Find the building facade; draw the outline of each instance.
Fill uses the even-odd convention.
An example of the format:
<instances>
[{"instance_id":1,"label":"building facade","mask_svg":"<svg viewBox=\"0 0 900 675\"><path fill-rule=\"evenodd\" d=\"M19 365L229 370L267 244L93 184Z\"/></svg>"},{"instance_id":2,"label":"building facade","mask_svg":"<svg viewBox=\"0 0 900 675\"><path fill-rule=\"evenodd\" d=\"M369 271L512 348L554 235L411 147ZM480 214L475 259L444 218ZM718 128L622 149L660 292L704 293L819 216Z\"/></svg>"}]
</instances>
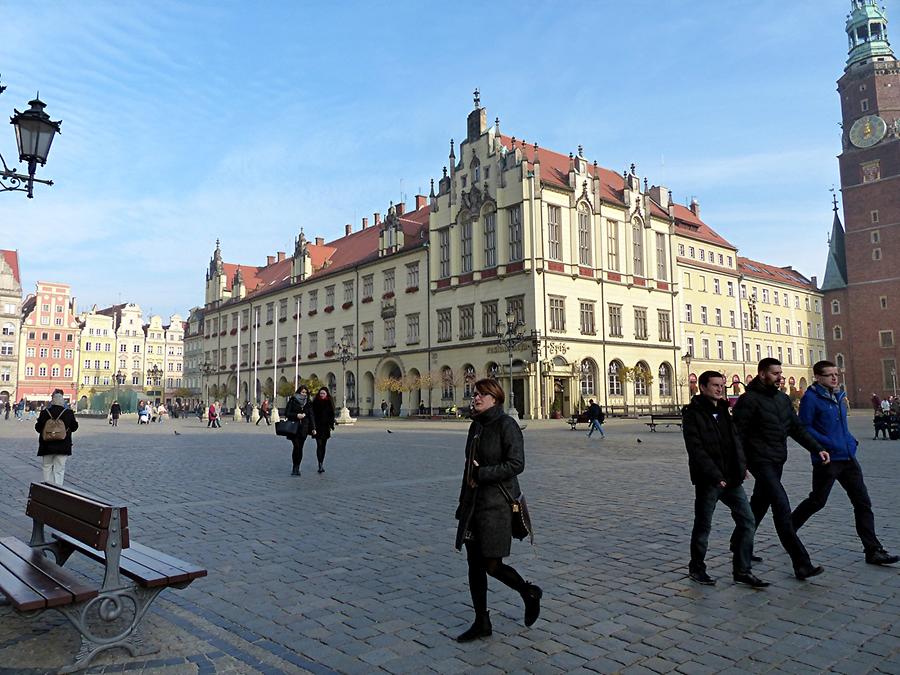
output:
<instances>
[{"instance_id":1,"label":"building facade","mask_svg":"<svg viewBox=\"0 0 900 675\"><path fill-rule=\"evenodd\" d=\"M77 379L79 383L79 400L89 399L99 392L114 388L117 363L116 338L113 317L99 313L95 305L90 312L82 313L79 318L80 334Z\"/></svg>"},{"instance_id":2,"label":"building facade","mask_svg":"<svg viewBox=\"0 0 900 675\"><path fill-rule=\"evenodd\" d=\"M17 397L36 402L48 402L55 388L62 389L67 400L74 401L77 394L76 360L78 351L80 331L76 310L76 303L67 284L38 281L35 295L29 295L23 303L22 312L23 319L20 341L20 352L18 382Z\"/></svg>"},{"instance_id":3,"label":"building facade","mask_svg":"<svg viewBox=\"0 0 900 675\"><path fill-rule=\"evenodd\" d=\"M274 393L279 404L300 379L321 381L361 415L379 413L382 402L399 414L467 405L478 377L500 377L518 413L527 418L572 414L593 397L613 413L672 408L685 403L697 373L710 367L742 382L754 374L757 355L783 356L789 385L800 390L810 381L812 360L824 356L821 299L814 282L791 270L739 258L736 249L702 222L696 202L689 207L675 204L668 189L641 180L634 166L619 174L587 161L582 148L566 156L500 133L499 120L490 125L477 97L462 144L450 146L448 165L429 197L417 196L414 211L393 203L383 221L377 212L371 228L364 217L361 230L332 241L308 241L301 230L290 258L280 251L261 266L225 263L218 242L207 271L201 364L203 396L222 399L227 408ZM339 362L341 337L353 353L345 367Z\"/></svg>"},{"instance_id":4,"label":"building facade","mask_svg":"<svg viewBox=\"0 0 900 675\"><path fill-rule=\"evenodd\" d=\"M22 299L22 290L17 251L0 250L0 405L4 405L9 401L15 401L18 378L18 362L19 358Z\"/></svg>"},{"instance_id":5,"label":"building facade","mask_svg":"<svg viewBox=\"0 0 900 675\"><path fill-rule=\"evenodd\" d=\"M873 0L853 0L846 25L849 42L848 61L838 84L842 113L842 150L839 159L844 220L835 215L824 282L827 346L840 370L843 383L853 406L865 406L873 393L881 397L898 394L898 339L900 335L900 279L896 272L900 263L900 82L900 66L888 41L886 12Z\"/></svg>"},{"instance_id":6,"label":"building facade","mask_svg":"<svg viewBox=\"0 0 900 675\"><path fill-rule=\"evenodd\" d=\"M203 353L204 341L203 308L195 307L189 311L187 322L185 322L183 371L183 385L188 390L187 398L191 408L199 403L205 403L204 393L203 376L201 365L204 361Z\"/></svg>"}]
</instances>

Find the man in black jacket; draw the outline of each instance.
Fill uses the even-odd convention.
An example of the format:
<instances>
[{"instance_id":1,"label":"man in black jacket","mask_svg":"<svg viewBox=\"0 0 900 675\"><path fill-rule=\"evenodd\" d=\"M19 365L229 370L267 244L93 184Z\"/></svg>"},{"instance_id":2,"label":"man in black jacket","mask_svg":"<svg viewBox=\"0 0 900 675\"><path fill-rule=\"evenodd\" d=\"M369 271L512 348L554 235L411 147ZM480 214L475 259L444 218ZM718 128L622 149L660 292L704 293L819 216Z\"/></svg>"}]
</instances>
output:
<instances>
[{"instance_id":1,"label":"man in black jacket","mask_svg":"<svg viewBox=\"0 0 900 675\"><path fill-rule=\"evenodd\" d=\"M782 545L791 558L796 578L803 580L822 573L823 568L812 564L808 553L800 540L792 523L790 502L781 482L783 467L787 459L787 437L789 436L810 452L818 454L821 461L826 464L830 461L829 454L809 433L797 417L790 398L778 388L783 377L781 363L772 357L759 361L757 377L750 382L745 393L739 399L734 410L734 421L739 433L750 471L756 480L750 503L757 528L771 505L777 534Z\"/></svg>"},{"instance_id":2,"label":"man in black jacket","mask_svg":"<svg viewBox=\"0 0 900 675\"><path fill-rule=\"evenodd\" d=\"M755 525L753 514L742 485L747 473L744 455L732 422L728 404L724 399L725 377L716 371L704 371L699 378L700 391L682 411L683 431L689 462L691 480L695 487L694 523L691 537L689 575L692 580L705 585L713 585L716 581L706 573L705 559L713 515L718 501L728 506L735 521L733 555L733 579L758 589L770 585L755 576L751 570L751 563Z\"/></svg>"}]
</instances>

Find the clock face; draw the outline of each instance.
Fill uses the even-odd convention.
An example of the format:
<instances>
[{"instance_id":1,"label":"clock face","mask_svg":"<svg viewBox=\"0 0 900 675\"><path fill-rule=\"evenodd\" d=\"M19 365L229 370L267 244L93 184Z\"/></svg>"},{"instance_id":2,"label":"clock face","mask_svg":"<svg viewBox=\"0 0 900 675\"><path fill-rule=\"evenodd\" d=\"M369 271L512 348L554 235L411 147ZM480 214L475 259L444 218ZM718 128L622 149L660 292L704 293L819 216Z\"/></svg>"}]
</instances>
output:
<instances>
[{"instance_id":1,"label":"clock face","mask_svg":"<svg viewBox=\"0 0 900 675\"><path fill-rule=\"evenodd\" d=\"M887 125L883 119L876 115L867 115L856 120L850 130L849 137L854 146L861 148L868 148L873 146L883 139L887 130Z\"/></svg>"}]
</instances>

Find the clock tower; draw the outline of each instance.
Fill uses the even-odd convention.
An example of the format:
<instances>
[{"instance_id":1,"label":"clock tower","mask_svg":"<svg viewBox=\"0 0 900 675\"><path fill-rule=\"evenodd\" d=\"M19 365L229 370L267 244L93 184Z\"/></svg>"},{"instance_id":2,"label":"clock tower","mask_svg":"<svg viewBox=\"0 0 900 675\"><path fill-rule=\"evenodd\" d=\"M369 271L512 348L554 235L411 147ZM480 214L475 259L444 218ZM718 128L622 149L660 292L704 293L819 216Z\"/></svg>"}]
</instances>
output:
<instances>
[{"instance_id":1,"label":"clock tower","mask_svg":"<svg viewBox=\"0 0 900 675\"><path fill-rule=\"evenodd\" d=\"M853 406L866 405L873 393L883 398L900 392L900 352L897 345L900 340L900 67L888 39L888 22L885 10L874 0L853 0L846 24L849 52L844 72L838 82L842 113L842 150L839 159L844 218L843 227L836 209L824 284L826 337L829 355L841 369L843 383Z\"/></svg>"}]
</instances>

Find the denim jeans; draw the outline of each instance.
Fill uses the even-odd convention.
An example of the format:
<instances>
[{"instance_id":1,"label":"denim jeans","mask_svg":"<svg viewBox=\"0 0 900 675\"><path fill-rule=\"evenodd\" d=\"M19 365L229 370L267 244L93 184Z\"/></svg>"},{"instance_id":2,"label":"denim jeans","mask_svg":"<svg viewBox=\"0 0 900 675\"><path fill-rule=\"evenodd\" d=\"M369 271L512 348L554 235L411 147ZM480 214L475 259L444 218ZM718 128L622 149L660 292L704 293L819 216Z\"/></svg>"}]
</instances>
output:
<instances>
[{"instance_id":1,"label":"denim jeans","mask_svg":"<svg viewBox=\"0 0 900 675\"><path fill-rule=\"evenodd\" d=\"M811 516L825 506L831 490L836 480L844 488L853 506L857 533L863 544L865 552L869 553L880 550L882 546L875 533L874 518L869 497L860 465L856 459L833 461L828 464L816 464L813 469L812 490L807 498L797 506L792 515L792 522L795 530L800 528Z\"/></svg>"},{"instance_id":2,"label":"denim jeans","mask_svg":"<svg viewBox=\"0 0 900 675\"><path fill-rule=\"evenodd\" d=\"M757 529L771 506L776 531L782 546L791 558L794 569L811 566L811 561L807 551L798 536L792 521L792 515L789 500L781 481L783 470L783 464L767 463L759 463L749 468L756 481L750 503Z\"/></svg>"},{"instance_id":3,"label":"denim jeans","mask_svg":"<svg viewBox=\"0 0 900 675\"><path fill-rule=\"evenodd\" d=\"M754 517L742 485L724 488L717 486L695 485L694 521L690 547L691 559L689 569L693 572L706 572L705 559L713 515L719 501L729 507L735 526L732 536L733 568L735 574L750 572L755 530Z\"/></svg>"},{"instance_id":4,"label":"denim jeans","mask_svg":"<svg viewBox=\"0 0 900 675\"><path fill-rule=\"evenodd\" d=\"M604 437L605 435L602 429L600 421L597 419L591 419L590 422L590 428L587 436L590 437L594 431L599 431L601 436Z\"/></svg>"}]
</instances>

